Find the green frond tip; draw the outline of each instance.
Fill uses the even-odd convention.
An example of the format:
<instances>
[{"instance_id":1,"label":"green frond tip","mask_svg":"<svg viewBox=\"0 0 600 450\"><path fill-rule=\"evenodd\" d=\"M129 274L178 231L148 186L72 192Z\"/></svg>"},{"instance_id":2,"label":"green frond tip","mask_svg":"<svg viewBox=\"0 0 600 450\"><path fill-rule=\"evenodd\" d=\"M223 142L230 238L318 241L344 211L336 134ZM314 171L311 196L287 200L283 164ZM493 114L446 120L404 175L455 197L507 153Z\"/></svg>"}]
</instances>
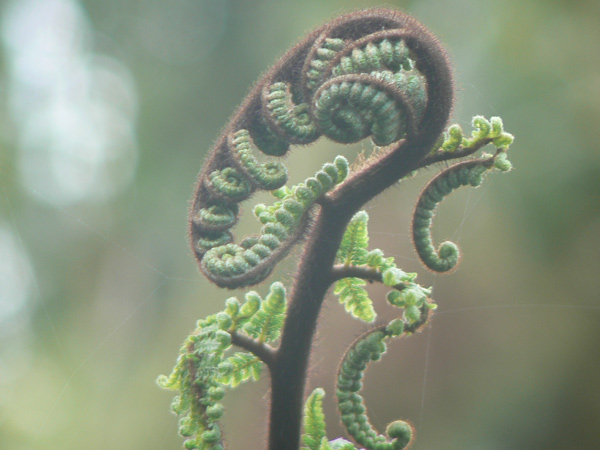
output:
<instances>
[{"instance_id":1,"label":"green frond tip","mask_svg":"<svg viewBox=\"0 0 600 450\"><path fill-rule=\"evenodd\" d=\"M494 167L502 172L506 172L511 170L512 168L512 163L507 159L507 155L504 151L495 157L494 162Z\"/></svg>"},{"instance_id":2,"label":"green frond tip","mask_svg":"<svg viewBox=\"0 0 600 450\"><path fill-rule=\"evenodd\" d=\"M249 336L258 339L259 342L270 342L274 341L278 338L285 319L286 310L287 306L286 301L286 290L281 282L276 282L271 285L269 293L260 306L260 308L245 325L243 329Z\"/></svg>"},{"instance_id":3,"label":"green frond tip","mask_svg":"<svg viewBox=\"0 0 600 450\"><path fill-rule=\"evenodd\" d=\"M373 249L367 253L365 260L365 264L369 267L380 271L383 273L391 268L395 268L396 266L394 261L394 257L384 257L383 251L379 249Z\"/></svg>"},{"instance_id":4,"label":"green frond tip","mask_svg":"<svg viewBox=\"0 0 600 450\"><path fill-rule=\"evenodd\" d=\"M427 299L431 292L431 289L426 289L415 283L409 285L404 289L400 291L395 290L388 293L387 298L388 302L393 305L404 309L404 319L410 324L418 322L421 317L421 308L425 305L429 305ZM432 309L436 306L432 304ZM395 335L397 333L393 332L391 333Z\"/></svg>"},{"instance_id":5,"label":"green frond tip","mask_svg":"<svg viewBox=\"0 0 600 450\"><path fill-rule=\"evenodd\" d=\"M365 211L359 211L353 216L348 225L342 239L337 255L337 261L345 265L360 265L365 263L368 255L367 249L369 242L368 230L367 226L369 217Z\"/></svg>"},{"instance_id":6,"label":"green frond tip","mask_svg":"<svg viewBox=\"0 0 600 450\"><path fill-rule=\"evenodd\" d=\"M221 383L235 387L242 383L251 379L255 381L259 380L263 364L261 360L256 356L247 352L237 352L223 361L218 368L221 374L220 378L217 380Z\"/></svg>"},{"instance_id":7,"label":"green frond tip","mask_svg":"<svg viewBox=\"0 0 600 450\"><path fill-rule=\"evenodd\" d=\"M366 322L372 322L376 319L376 314L371 300L368 295L367 291L362 287L367 284L365 280L354 277L340 279L335 285L333 293L339 296L339 301L351 315Z\"/></svg>"},{"instance_id":8,"label":"green frond tip","mask_svg":"<svg viewBox=\"0 0 600 450\"><path fill-rule=\"evenodd\" d=\"M472 122L473 130L470 137L465 136L461 127L456 124L450 126L443 136L443 140L440 146L440 150L444 152L454 152L458 150L464 150L475 149L476 147L484 145L490 142L499 150L507 150L514 140L514 136L504 131L502 120L500 117L491 117L489 120L482 116L478 115L473 117Z\"/></svg>"},{"instance_id":9,"label":"green frond tip","mask_svg":"<svg viewBox=\"0 0 600 450\"><path fill-rule=\"evenodd\" d=\"M302 442L308 447L304 447L303 450L320 450L322 447L322 442L325 437L326 439L326 429L325 418L322 406L325 393L322 388L316 388L306 400L304 411L304 432L302 436Z\"/></svg>"},{"instance_id":10,"label":"green frond tip","mask_svg":"<svg viewBox=\"0 0 600 450\"><path fill-rule=\"evenodd\" d=\"M474 129L470 139L464 139L463 143L464 147L473 147L483 141L483 140L490 139L496 148L506 150L514 140L514 137L510 134L504 131L502 120L500 117L493 117L488 121L484 116L474 116L472 122Z\"/></svg>"},{"instance_id":11,"label":"green frond tip","mask_svg":"<svg viewBox=\"0 0 600 450\"><path fill-rule=\"evenodd\" d=\"M455 124L449 127L447 132L444 133L444 140L441 146L442 150L446 152L454 152L459 146L462 142L463 138L463 133L462 129L459 125Z\"/></svg>"},{"instance_id":12,"label":"green frond tip","mask_svg":"<svg viewBox=\"0 0 600 450\"><path fill-rule=\"evenodd\" d=\"M404 449L410 442L412 438L413 434L413 430L412 426L408 423L402 420L398 420L393 422L388 425L386 429L386 433L390 438L394 439L393 444L393 449Z\"/></svg>"}]
</instances>

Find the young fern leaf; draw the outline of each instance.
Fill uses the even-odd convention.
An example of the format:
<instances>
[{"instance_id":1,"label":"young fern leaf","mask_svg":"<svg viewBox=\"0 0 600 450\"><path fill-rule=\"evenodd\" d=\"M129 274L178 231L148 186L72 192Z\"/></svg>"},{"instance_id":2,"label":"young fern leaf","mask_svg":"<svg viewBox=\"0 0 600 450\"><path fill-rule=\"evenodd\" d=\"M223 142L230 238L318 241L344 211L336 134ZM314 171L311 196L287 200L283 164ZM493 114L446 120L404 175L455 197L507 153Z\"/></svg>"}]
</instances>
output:
<instances>
[{"instance_id":1,"label":"young fern leaf","mask_svg":"<svg viewBox=\"0 0 600 450\"><path fill-rule=\"evenodd\" d=\"M350 442L342 438L329 441L326 436L326 429L325 418L322 406L325 393L322 388L316 388L313 392L307 399L305 403L303 423L304 431L301 438L302 443L307 445L300 450L357 450L355 446Z\"/></svg>"},{"instance_id":2,"label":"young fern leaf","mask_svg":"<svg viewBox=\"0 0 600 450\"><path fill-rule=\"evenodd\" d=\"M219 366L221 374L218 381L223 384L229 385L234 388L238 386L241 383L252 379L255 381L259 381L263 363L257 356L247 352L237 352L223 361Z\"/></svg>"},{"instance_id":3,"label":"young fern leaf","mask_svg":"<svg viewBox=\"0 0 600 450\"><path fill-rule=\"evenodd\" d=\"M357 265L364 264L367 256L367 251L369 240L367 224L368 224L368 214L364 211L358 211L352 218L347 227L342 239L337 255L336 260L345 265Z\"/></svg>"},{"instance_id":4,"label":"young fern leaf","mask_svg":"<svg viewBox=\"0 0 600 450\"><path fill-rule=\"evenodd\" d=\"M367 283L363 279L354 277L348 277L340 280L335 284L334 293L339 296L339 302L344 305L346 311L355 317L366 322L372 322L376 319L376 314L371 300L368 295L368 292L363 288Z\"/></svg>"},{"instance_id":5,"label":"young fern leaf","mask_svg":"<svg viewBox=\"0 0 600 450\"><path fill-rule=\"evenodd\" d=\"M360 211L353 216L348 225L344 234L336 257L336 261L347 266L364 264L367 258L368 254L367 250L369 241L368 230L368 214L364 211ZM363 286L367 283L359 278L352 277L340 280L335 284L334 293L339 296L339 302L344 305L346 310L355 317L366 322L372 322L377 317L372 302Z\"/></svg>"},{"instance_id":6,"label":"young fern leaf","mask_svg":"<svg viewBox=\"0 0 600 450\"><path fill-rule=\"evenodd\" d=\"M323 389L317 387L307 399L305 403L303 424L304 426L304 432L301 439L306 446L302 450L320 450L322 439L326 438L326 429L325 418L322 407L323 399L325 393Z\"/></svg>"},{"instance_id":7,"label":"young fern leaf","mask_svg":"<svg viewBox=\"0 0 600 450\"><path fill-rule=\"evenodd\" d=\"M232 347L232 333L238 331L258 313L261 307L260 297L256 293L248 292L242 305L234 296L225 300L225 309L198 322L196 330L186 339L180 351L180 355L170 376L160 376L157 381L159 386L165 389L180 391L172 404L172 410L181 417L179 424L180 434L186 438L185 449L210 450L223 450L220 428L217 422L223 414L224 409L221 402L225 394L225 385L235 387L241 383L250 379L258 380L263 363L257 356L246 352L239 352L227 357L228 350Z\"/></svg>"},{"instance_id":8,"label":"young fern leaf","mask_svg":"<svg viewBox=\"0 0 600 450\"><path fill-rule=\"evenodd\" d=\"M456 124L450 126L444 134L444 139L440 147L441 151L450 153L458 151L463 152L479 148L491 142L498 149L507 150L514 138L511 134L504 131L503 123L500 117L492 117L488 120L482 116L475 116L472 120L473 131L470 138L465 137L462 128Z\"/></svg>"},{"instance_id":9,"label":"young fern leaf","mask_svg":"<svg viewBox=\"0 0 600 450\"><path fill-rule=\"evenodd\" d=\"M431 289L426 289L414 282L417 274L407 273L396 267L393 257L385 258L383 253L379 248L367 252L368 242L368 214L364 211L359 211L351 220L345 232L335 260L347 266L375 269L380 277L379 281L395 289L388 294L388 300L392 305L403 308L405 319L412 323L419 320L419 308L425 304L428 297L431 293ZM366 322L372 322L377 317L372 302L364 288L367 283L364 279L355 277L345 277L335 283L334 294L338 295L340 303L344 305L346 310L355 317ZM430 303L431 307L436 306Z\"/></svg>"},{"instance_id":10,"label":"young fern leaf","mask_svg":"<svg viewBox=\"0 0 600 450\"><path fill-rule=\"evenodd\" d=\"M278 338L285 319L286 309L286 292L284 286L280 282L276 282L271 285L269 293L261 304L260 308L245 325L243 329L250 336L256 338L260 342L270 342L274 341Z\"/></svg>"}]
</instances>

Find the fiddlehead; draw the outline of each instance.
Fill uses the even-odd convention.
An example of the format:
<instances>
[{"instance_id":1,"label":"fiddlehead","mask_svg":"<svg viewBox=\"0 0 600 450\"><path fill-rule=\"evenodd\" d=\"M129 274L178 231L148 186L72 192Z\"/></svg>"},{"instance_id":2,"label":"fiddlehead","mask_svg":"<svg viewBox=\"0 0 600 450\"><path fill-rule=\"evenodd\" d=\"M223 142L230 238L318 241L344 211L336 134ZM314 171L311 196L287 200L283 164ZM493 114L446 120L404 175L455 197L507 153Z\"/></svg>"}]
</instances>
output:
<instances>
[{"instance_id":1,"label":"fiddlehead","mask_svg":"<svg viewBox=\"0 0 600 450\"><path fill-rule=\"evenodd\" d=\"M356 341L348 351L343 359L338 373L337 390L337 399L342 422L353 440L368 450L400 450L408 447L413 435L413 430L410 424L402 420L394 421L387 426L386 436L378 433L371 424L366 412L366 406L363 398L360 394L364 372L370 362L379 360L387 349L386 342L388 338L413 333L427 320L428 306L422 306L423 313L419 320L414 322L405 322L400 319L393 320L387 327L380 327L370 331Z\"/></svg>"},{"instance_id":2,"label":"fiddlehead","mask_svg":"<svg viewBox=\"0 0 600 450\"><path fill-rule=\"evenodd\" d=\"M375 10L343 17L315 31L285 55L258 83L234 116L213 149L199 177L189 218L192 246L203 272L219 286L232 288L256 284L265 278L276 264L303 235L312 206L322 196L345 178L329 167L305 184L312 194L299 193L302 210L288 202L275 214L277 226L263 227L261 235L253 245L234 244L231 230L237 220L241 203L258 190L273 190L285 185L288 171L281 162L271 161L261 164L253 153L258 151L276 157L283 156L293 144L308 144L323 135L334 141L345 143L355 142L370 136L375 144L382 146L398 143L390 152L400 152L400 140L417 137L420 123L426 128L436 121L438 127L446 121L451 95L450 77L444 55L435 41L421 25L407 16L390 10Z\"/></svg>"},{"instance_id":3,"label":"fiddlehead","mask_svg":"<svg viewBox=\"0 0 600 450\"><path fill-rule=\"evenodd\" d=\"M496 155L458 163L445 170L431 180L422 192L418 200L413 214L412 231L414 245L421 260L430 270L437 272L447 272L455 268L460 258L460 251L455 243L448 241L442 243L436 251L434 247L431 232L432 221L438 205L445 197L461 186L469 186L477 187L482 183L484 174L491 169L495 167L502 171L508 171L511 167L507 160L505 152L501 152Z\"/></svg>"}]
</instances>

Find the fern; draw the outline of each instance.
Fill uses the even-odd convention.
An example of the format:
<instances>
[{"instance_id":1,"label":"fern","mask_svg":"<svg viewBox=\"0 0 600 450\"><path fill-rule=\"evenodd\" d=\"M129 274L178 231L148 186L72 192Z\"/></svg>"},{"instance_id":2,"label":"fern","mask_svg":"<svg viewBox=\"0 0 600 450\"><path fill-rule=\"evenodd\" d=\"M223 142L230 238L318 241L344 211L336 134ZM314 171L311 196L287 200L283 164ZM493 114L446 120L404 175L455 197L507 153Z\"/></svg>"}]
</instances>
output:
<instances>
[{"instance_id":1,"label":"fern","mask_svg":"<svg viewBox=\"0 0 600 450\"><path fill-rule=\"evenodd\" d=\"M368 214L364 211L360 211L352 217L352 218L346 229L341 241L336 259L339 262L345 265L357 265L364 264L368 254L367 251L369 240L367 228L368 220Z\"/></svg>"},{"instance_id":2,"label":"fern","mask_svg":"<svg viewBox=\"0 0 600 450\"><path fill-rule=\"evenodd\" d=\"M337 282L334 289L334 294L338 295L340 303L344 304L346 310L355 317L366 322L374 322L376 315L372 302L368 296L367 292L363 287L368 283L361 278L349 277Z\"/></svg>"},{"instance_id":3,"label":"fern","mask_svg":"<svg viewBox=\"0 0 600 450\"><path fill-rule=\"evenodd\" d=\"M326 436L326 431L325 418L322 407L323 399L325 393L323 389L317 387L306 400L304 414L304 433L302 436L302 442L307 446L303 449L312 450L318 450L321 446L321 442Z\"/></svg>"},{"instance_id":4,"label":"fern","mask_svg":"<svg viewBox=\"0 0 600 450\"><path fill-rule=\"evenodd\" d=\"M406 272L380 249L369 249L368 214L360 208L391 186L430 165L455 159L463 159L434 177L419 198L413 214L412 235L418 256L430 270L445 272L454 269L460 257L457 245L447 241L434 249L431 228L437 205L458 186L479 186L487 172L508 172L512 167L506 153L513 140L498 117L474 116L472 133L467 137L458 124L446 128L454 97L451 67L438 40L418 21L393 9L373 9L348 14L318 28L292 48L258 81L216 141L200 173L189 214L190 243L202 273L219 287L234 289L257 285L269 277L277 264L297 245L304 245L293 283L287 292L282 282L274 281L264 299L255 291L247 291L242 302L235 296L227 299L223 310L202 320L184 343L171 375L158 377L160 387L178 392L171 409L181 417L179 427L187 449L223 450L219 420L225 412L222 401L227 390L260 377L263 366L269 370L271 389L269 450L298 450L302 442L305 450L404 450L414 439L413 427L403 420L393 421L382 435L371 424L361 392L367 366L387 353L387 340L419 332L436 308L430 288L419 285L416 273ZM331 286L348 313L364 322L373 323L377 314L366 287L368 283L380 283L388 289L386 301L397 309L397 316L385 325L371 326L347 351L339 368L336 396L342 421L351 440L327 438L323 408L324 390L316 389L304 403L305 384L316 323L326 295ZM351 166L341 154L299 185L287 186L288 170L281 158L295 145L307 145L321 137L345 144L368 138L378 147L365 162ZM259 232L236 239L234 233L245 203L258 191L270 191L275 198L271 205L257 204L250 209L260 224ZM487 144L495 148L491 153L473 156Z\"/></svg>"},{"instance_id":5,"label":"fern","mask_svg":"<svg viewBox=\"0 0 600 450\"><path fill-rule=\"evenodd\" d=\"M280 283L276 282L271 285L270 292L262 303L259 310L255 313L244 327L244 331L250 336L256 338L260 342L272 342L278 338L285 319L286 307L286 294L284 286Z\"/></svg>"},{"instance_id":6,"label":"fern","mask_svg":"<svg viewBox=\"0 0 600 450\"><path fill-rule=\"evenodd\" d=\"M263 364L261 360L254 354L247 352L238 352L223 361L219 366L219 369L222 373L218 381L234 388L243 382L252 379L255 381L259 380Z\"/></svg>"}]
</instances>

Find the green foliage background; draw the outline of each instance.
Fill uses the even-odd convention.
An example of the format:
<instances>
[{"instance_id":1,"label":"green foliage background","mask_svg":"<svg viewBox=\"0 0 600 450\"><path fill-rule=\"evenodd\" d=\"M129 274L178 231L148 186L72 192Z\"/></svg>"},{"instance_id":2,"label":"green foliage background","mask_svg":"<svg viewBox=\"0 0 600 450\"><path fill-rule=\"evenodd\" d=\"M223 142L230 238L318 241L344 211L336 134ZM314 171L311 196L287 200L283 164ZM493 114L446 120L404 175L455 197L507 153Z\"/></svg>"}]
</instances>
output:
<instances>
[{"instance_id":1,"label":"green foliage background","mask_svg":"<svg viewBox=\"0 0 600 450\"><path fill-rule=\"evenodd\" d=\"M275 59L308 30L341 13L370 6L397 6L415 15L445 43L456 68L457 102L453 119L467 129L472 115L501 115L507 131L517 136L509 157L517 170L502 177L490 176L482 188L458 193L441 207L434 231L437 241L449 237L460 242L464 257L459 270L450 276L432 276L417 262L406 233L418 190L435 172L435 168L369 204L371 246L384 249L405 271L418 272L420 283L433 285L438 310L429 329L412 339L393 343L387 357L368 371L365 394L375 424L381 428L398 417L414 421L418 434L414 449L591 449L600 446L596 423L600 420L600 310L598 274L600 270L600 149L597 130L600 113L600 2L594 1L527 0L455 1L430 0L371 2L364 0L197 0L193 10L199 17L218 6L220 22L203 19L216 30L201 39L184 22L191 0L81 0L94 51L117 58L131 71L137 95L137 165L133 179L115 196L54 207L25 185L18 169L21 147L18 124L10 112L9 54L4 46L0 69L0 224L11 233L29 262L26 303L14 309L0 291L0 449L174 449L182 446L169 405L172 394L160 391L153 380L171 369L179 347L197 320L220 309L228 293L213 287L199 275L186 242L186 211L196 174L212 142L249 87ZM311 389L320 385L329 394L323 399L330 437L342 433L332 404L334 374L343 351L362 330L332 295L323 313L314 353ZM228 399L225 429L230 449L263 448L267 378L243 388ZM312 147L296 149L288 161L292 182L302 179L340 151L351 159L368 144L349 149L321 141ZM371 293L381 317L386 314L383 288ZM0 254L0 281L6 282L11 254ZM291 280L294 256L277 272L284 283ZM2 1L2 12L15 2Z\"/></svg>"}]
</instances>

